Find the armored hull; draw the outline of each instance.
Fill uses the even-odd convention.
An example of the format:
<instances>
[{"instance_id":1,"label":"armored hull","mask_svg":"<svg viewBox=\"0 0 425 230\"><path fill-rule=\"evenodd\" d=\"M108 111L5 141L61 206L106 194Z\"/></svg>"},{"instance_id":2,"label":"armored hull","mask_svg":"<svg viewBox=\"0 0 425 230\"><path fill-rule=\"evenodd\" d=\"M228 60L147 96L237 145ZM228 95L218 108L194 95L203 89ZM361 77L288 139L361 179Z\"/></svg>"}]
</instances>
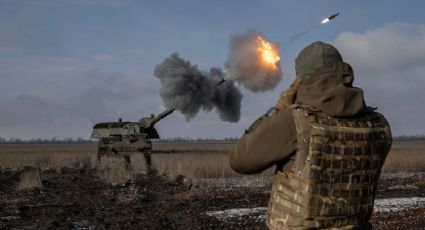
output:
<instances>
[{"instance_id":1,"label":"armored hull","mask_svg":"<svg viewBox=\"0 0 425 230\"><path fill-rule=\"evenodd\" d=\"M99 154L110 152L114 153L123 152L141 152L150 151L152 147L152 143L150 139L145 135L139 135L137 136L116 136L104 138L100 139L98 148Z\"/></svg>"},{"instance_id":2,"label":"armored hull","mask_svg":"<svg viewBox=\"0 0 425 230\"><path fill-rule=\"evenodd\" d=\"M124 157L129 167L130 161L130 154L136 152L144 153L144 155L148 170L152 169L150 154L152 149L152 144L151 139L155 139L159 138L158 131L153 127L156 123L170 114L175 110L171 108L156 116L152 114L150 117L145 117L136 122L131 122L123 121L120 119L116 122L106 122L95 124L92 131L91 138L99 139L98 150L97 154L99 161L102 156L113 156Z\"/></svg>"}]
</instances>

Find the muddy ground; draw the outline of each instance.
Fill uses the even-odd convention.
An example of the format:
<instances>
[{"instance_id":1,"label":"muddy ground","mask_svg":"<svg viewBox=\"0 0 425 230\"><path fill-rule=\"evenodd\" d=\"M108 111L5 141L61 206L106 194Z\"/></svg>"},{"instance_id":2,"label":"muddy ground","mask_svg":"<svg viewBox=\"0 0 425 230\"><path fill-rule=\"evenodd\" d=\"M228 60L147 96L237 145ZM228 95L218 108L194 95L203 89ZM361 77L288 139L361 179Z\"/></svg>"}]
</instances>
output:
<instances>
[{"instance_id":1,"label":"muddy ground","mask_svg":"<svg viewBox=\"0 0 425 230\"><path fill-rule=\"evenodd\" d=\"M180 177L171 180L162 176L138 174L128 181L122 184L112 185L100 179L95 169L75 169L71 168L37 170L41 186L25 189L17 189L24 173L35 169L28 168L25 170L0 169L0 229L266 229L264 222L264 214L269 196L270 186L244 187L238 186L234 187L230 186L221 187L207 186ZM372 221L375 229L425 229L425 206L419 203L410 207L396 208L389 211L384 206L380 211L373 214ZM422 173L403 176L390 176L381 181L377 198L383 200L398 197L425 197L425 179Z\"/></svg>"}]
</instances>

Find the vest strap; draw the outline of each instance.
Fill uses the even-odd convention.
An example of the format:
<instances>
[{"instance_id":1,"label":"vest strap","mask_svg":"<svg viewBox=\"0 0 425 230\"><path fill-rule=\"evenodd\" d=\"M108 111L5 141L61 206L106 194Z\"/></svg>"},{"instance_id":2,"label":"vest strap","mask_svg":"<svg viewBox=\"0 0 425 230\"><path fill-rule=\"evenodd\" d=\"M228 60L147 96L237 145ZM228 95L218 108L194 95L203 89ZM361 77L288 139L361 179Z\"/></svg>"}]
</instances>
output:
<instances>
[{"instance_id":1,"label":"vest strap","mask_svg":"<svg viewBox=\"0 0 425 230\"><path fill-rule=\"evenodd\" d=\"M291 109L295 122L297 134L297 152L294 163L292 168L294 173L299 176L303 174L305 165L310 159L307 157L309 153L310 135L310 128L306 119L307 114L305 110L301 108L295 108Z\"/></svg>"}]
</instances>

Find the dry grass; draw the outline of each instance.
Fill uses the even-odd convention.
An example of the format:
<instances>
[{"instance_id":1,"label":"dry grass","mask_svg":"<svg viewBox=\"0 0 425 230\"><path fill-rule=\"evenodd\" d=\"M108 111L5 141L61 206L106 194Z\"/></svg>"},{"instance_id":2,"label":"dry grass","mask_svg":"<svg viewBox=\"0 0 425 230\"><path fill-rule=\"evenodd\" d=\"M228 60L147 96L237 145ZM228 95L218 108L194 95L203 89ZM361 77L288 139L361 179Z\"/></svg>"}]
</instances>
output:
<instances>
[{"instance_id":1,"label":"dry grass","mask_svg":"<svg viewBox=\"0 0 425 230\"><path fill-rule=\"evenodd\" d=\"M2 144L0 147L0 167L6 168L19 169L29 165L40 169L69 167L76 168L89 167L94 167L96 163L96 150L97 146L92 144L78 144L74 145L68 144L20 144Z\"/></svg>"},{"instance_id":2,"label":"dry grass","mask_svg":"<svg viewBox=\"0 0 425 230\"><path fill-rule=\"evenodd\" d=\"M21 175L21 177L17 185L17 189L20 190L29 189L37 187L41 187L41 181L38 169L33 168L29 170L25 170Z\"/></svg>"},{"instance_id":3,"label":"dry grass","mask_svg":"<svg viewBox=\"0 0 425 230\"><path fill-rule=\"evenodd\" d=\"M227 152L233 147L233 143L199 143L193 142L191 143L154 143L153 145L153 149L154 151L165 152L173 151L174 150L178 152L193 152L195 151L200 153L205 152Z\"/></svg>"},{"instance_id":4,"label":"dry grass","mask_svg":"<svg viewBox=\"0 0 425 230\"><path fill-rule=\"evenodd\" d=\"M397 141L393 143L391 151L388 156L383 167L383 173L406 172L425 172L425 141Z\"/></svg>"},{"instance_id":5,"label":"dry grass","mask_svg":"<svg viewBox=\"0 0 425 230\"><path fill-rule=\"evenodd\" d=\"M0 145L0 168L8 168L19 169L25 166L32 166L40 169L70 167L75 168L97 168L99 172L100 177L112 183L120 183L130 178L132 174L142 173L146 172L145 162L142 154L136 153L131 155L131 171L126 169L124 160L120 158L103 159L99 163L96 156L96 150L97 146L94 144L68 145L63 145ZM230 144L174 143L168 143L166 144L154 144L154 149L155 153L152 156L152 160L157 170L161 174L166 174L173 178L179 175L184 175L191 178L221 178L240 177L241 175L236 173L229 167L228 158L228 152L234 145ZM392 150L387 159L383 168L383 173L394 172L410 172L425 171L425 157L424 153L425 145L425 141L400 141L394 142ZM262 177L273 175L273 169L269 169L258 176ZM31 184L31 182L21 182L24 184ZM38 178L34 174L32 178ZM27 180L23 176L22 181Z\"/></svg>"},{"instance_id":6,"label":"dry grass","mask_svg":"<svg viewBox=\"0 0 425 230\"><path fill-rule=\"evenodd\" d=\"M173 178L179 175L184 175L191 178L225 178L241 176L230 168L228 157L228 153L224 152L218 153L210 153L205 151L199 154L194 153L168 154L154 154L152 158L159 173L168 175ZM264 171L261 175L273 175L273 169Z\"/></svg>"}]
</instances>

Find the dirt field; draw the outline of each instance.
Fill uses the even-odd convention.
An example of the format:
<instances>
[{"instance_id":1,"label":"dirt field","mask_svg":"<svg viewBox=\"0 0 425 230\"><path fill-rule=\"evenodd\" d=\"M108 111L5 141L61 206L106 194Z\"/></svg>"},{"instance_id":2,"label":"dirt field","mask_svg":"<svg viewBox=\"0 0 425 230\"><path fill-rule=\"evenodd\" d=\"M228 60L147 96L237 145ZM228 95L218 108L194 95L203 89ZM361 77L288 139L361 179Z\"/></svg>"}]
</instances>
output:
<instances>
[{"instance_id":1,"label":"dirt field","mask_svg":"<svg viewBox=\"0 0 425 230\"><path fill-rule=\"evenodd\" d=\"M95 145L0 145L0 229L265 229L264 220L270 189L272 170L257 176L241 176L231 171L227 164L227 150L231 148L231 144L155 144L153 159L159 175L146 175L143 157L139 153L132 156L131 169L126 169L123 160L119 158L105 159L97 162ZM385 166L385 172L382 176L372 219L375 229L425 229L425 180L423 151L425 142L396 142Z\"/></svg>"}]
</instances>

